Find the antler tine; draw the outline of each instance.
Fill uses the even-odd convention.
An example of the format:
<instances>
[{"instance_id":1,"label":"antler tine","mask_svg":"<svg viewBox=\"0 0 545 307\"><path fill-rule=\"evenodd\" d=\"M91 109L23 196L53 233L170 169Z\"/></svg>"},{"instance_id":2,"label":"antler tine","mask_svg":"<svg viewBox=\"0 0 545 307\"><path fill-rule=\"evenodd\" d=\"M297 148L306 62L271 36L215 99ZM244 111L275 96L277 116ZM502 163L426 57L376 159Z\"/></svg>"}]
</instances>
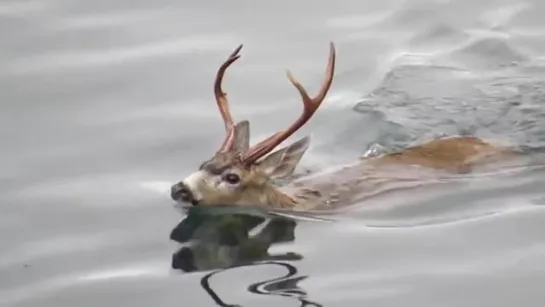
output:
<instances>
[{"instance_id":1,"label":"antler tine","mask_svg":"<svg viewBox=\"0 0 545 307\"><path fill-rule=\"evenodd\" d=\"M226 94L222 89L222 83L225 72L230 65L240 58L240 55L238 55L243 46L242 44L235 49L224 63L220 67L217 73L214 85L214 92L218 107L223 120L225 125L226 135L224 140L218 152L223 152L227 151L232 147L234 139L234 124L229 108L229 104L227 99Z\"/></svg>"},{"instance_id":2,"label":"antler tine","mask_svg":"<svg viewBox=\"0 0 545 307\"><path fill-rule=\"evenodd\" d=\"M330 49L329 58L324 80L318 93L314 98L311 98L306 90L290 72L288 69L287 76L289 80L297 89L302 99L304 106L303 112L295 122L285 130L274 134L251 148L246 154L242 156L242 161L247 165L249 165L268 153L303 126L313 115L320 106L331 86L334 74L335 64L335 56L336 54L334 45L332 41L330 44Z\"/></svg>"}]
</instances>

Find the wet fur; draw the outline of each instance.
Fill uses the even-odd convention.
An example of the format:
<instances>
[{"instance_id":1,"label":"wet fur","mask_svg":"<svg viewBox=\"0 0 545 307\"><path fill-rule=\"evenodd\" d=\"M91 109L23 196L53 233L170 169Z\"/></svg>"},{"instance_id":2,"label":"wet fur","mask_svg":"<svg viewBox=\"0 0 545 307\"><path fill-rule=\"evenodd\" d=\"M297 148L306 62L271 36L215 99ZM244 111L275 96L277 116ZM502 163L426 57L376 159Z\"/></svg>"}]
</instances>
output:
<instances>
[{"instance_id":1,"label":"wet fur","mask_svg":"<svg viewBox=\"0 0 545 307\"><path fill-rule=\"evenodd\" d=\"M220 176L225 171L236 172L242 179L240 185L230 190L222 189L209 184L200 188L203 199L202 205L216 205L229 204L267 207L281 209L298 210L330 209L363 200L389 184L403 182L401 178L373 178L373 174L379 172L381 168L396 166L417 166L449 173L468 173L482 165L493 161L511 158L515 153L493 145L475 137L452 137L454 138L438 139L398 152L362 159L353 165L342 167L338 170L318 177L302 178L282 187L276 186L270 178L275 172L274 166L284 169L287 162L291 167L290 171L281 173L281 177L291 175L295 164L300 160L291 161L283 155L285 160L268 158L275 153L265 157L277 164L256 163L248 170L240 163L236 154L221 154L204 163L200 169L210 176ZM276 151L288 150L294 144ZM215 182L218 180L203 180L203 182ZM306 146L301 147L299 143L299 149L306 150Z\"/></svg>"}]
</instances>

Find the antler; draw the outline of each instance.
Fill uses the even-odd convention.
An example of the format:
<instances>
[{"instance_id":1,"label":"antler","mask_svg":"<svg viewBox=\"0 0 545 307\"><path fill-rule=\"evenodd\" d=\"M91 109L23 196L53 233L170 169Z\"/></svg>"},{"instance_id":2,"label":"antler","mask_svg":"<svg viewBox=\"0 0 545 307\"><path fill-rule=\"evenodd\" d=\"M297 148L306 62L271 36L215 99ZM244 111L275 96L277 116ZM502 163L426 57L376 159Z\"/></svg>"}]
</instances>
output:
<instances>
[{"instance_id":1,"label":"antler","mask_svg":"<svg viewBox=\"0 0 545 307\"><path fill-rule=\"evenodd\" d=\"M214 92L218 107L222 117L225 125L226 135L224 140L218 152L224 152L228 151L232 148L234 140L234 124L229 108L229 104L226 95L222 89L222 82L226 69L240 57L239 53L243 46L241 43L235 50L228 58L220 67L217 73L214 85Z\"/></svg>"},{"instance_id":2,"label":"antler","mask_svg":"<svg viewBox=\"0 0 545 307\"><path fill-rule=\"evenodd\" d=\"M295 122L284 131L278 132L254 146L246 153L241 158L244 164L250 165L271 151L305 124L312 116L318 108L324 99L332 83L335 65L335 48L332 42L330 44L330 50L329 59L324 79L319 93L312 99L304 88L293 76L288 69L287 76L289 80L296 88L300 93L304 106L303 112Z\"/></svg>"}]
</instances>

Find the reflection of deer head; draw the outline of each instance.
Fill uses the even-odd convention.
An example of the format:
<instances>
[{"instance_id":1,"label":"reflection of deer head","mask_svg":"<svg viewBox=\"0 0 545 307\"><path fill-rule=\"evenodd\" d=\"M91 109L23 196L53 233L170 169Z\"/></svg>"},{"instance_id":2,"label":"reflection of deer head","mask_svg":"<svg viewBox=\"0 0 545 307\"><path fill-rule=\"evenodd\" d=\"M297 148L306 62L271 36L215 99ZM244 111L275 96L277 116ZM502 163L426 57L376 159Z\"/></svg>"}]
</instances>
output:
<instances>
[{"instance_id":1,"label":"reflection of deer head","mask_svg":"<svg viewBox=\"0 0 545 307\"><path fill-rule=\"evenodd\" d=\"M252 209L230 212L227 206L213 208L199 207L190 208L186 218L176 226L171 233L171 239L175 241L186 245L173 255L172 267L187 272L229 267L236 265L265 260L299 260L302 256L292 253L276 255L271 255L268 250L274 243L289 242L294 240L294 230L297 223L291 219L266 213L265 211Z\"/></svg>"},{"instance_id":2,"label":"reflection of deer head","mask_svg":"<svg viewBox=\"0 0 545 307\"><path fill-rule=\"evenodd\" d=\"M288 273L281 277L255 283L249 286L248 289L252 293L264 295L275 295L287 297L293 297L301 302L301 307L309 306L321 307L322 305L318 303L312 302L307 299L307 293L297 285L302 280L306 279L309 276L296 276L298 272L296 267L287 263L275 261L268 262L264 262L252 265L277 265L285 267L288 271ZM227 304L220 298L212 288L210 284L210 280L212 276L225 271L229 269L223 269L205 275L201 280L201 285L217 305L224 307L240 307L240 305Z\"/></svg>"}]
</instances>

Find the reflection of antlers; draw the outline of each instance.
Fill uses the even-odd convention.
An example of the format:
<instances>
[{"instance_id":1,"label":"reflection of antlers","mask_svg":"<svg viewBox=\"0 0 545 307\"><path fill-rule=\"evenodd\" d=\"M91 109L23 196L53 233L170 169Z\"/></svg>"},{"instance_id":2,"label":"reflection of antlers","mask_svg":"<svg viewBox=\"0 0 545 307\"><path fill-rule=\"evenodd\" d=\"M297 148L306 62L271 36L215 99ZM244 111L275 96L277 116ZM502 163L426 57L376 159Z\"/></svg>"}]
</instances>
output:
<instances>
[{"instance_id":1,"label":"reflection of antlers","mask_svg":"<svg viewBox=\"0 0 545 307\"><path fill-rule=\"evenodd\" d=\"M278 284L297 274L298 271L296 267L290 264L281 262L271 261L259 263L238 265L233 267L212 272L204 276L201 280L201 285L203 288L219 307L241 307L240 305L232 304L228 304L222 301L222 300L212 289L210 285L210 279L213 275L230 269L252 265L263 265L270 264L279 265L287 268L288 272L285 276L253 284L248 287L248 290L253 293L267 295L280 295L289 297L293 297L293 295L287 295L283 293L279 293L264 291L260 289L261 286L266 285ZM306 293L303 290L295 295L301 303L301 307L309 306L322 307L322 305L317 303L312 302L305 299ZM301 277L291 278L290 280L295 282L295 284L301 280L307 277L306 275Z\"/></svg>"},{"instance_id":2,"label":"reflection of antlers","mask_svg":"<svg viewBox=\"0 0 545 307\"><path fill-rule=\"evenodd\" d=\"M218 271L212 272L204 276L201 280L201 286L214 301L218 306L225 307L240 307L240 305L232 304L227 304L224 302L222 300L212 289L210 286L209 279L215 274L223 271L224 270L220 270Z\"/></svg>"}]
</instances>

